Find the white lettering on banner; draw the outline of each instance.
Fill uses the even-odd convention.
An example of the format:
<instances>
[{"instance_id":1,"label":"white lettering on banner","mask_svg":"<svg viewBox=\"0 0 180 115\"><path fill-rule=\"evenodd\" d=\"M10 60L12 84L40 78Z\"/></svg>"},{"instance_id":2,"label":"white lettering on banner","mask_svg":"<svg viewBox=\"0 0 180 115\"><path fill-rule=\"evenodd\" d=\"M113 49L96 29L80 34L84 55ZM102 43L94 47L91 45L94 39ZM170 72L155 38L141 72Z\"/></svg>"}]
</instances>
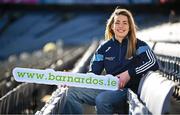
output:
<instances>
[{"instance_id":1,"label":"white lettering on banner","mask_svg":"<svg viewBox=\"0 0 180 115\"><path fill-rule=\"evenodd\" d=\"M118 88L118 78L111 75L96 75L92 73L85 73L87 74L81 73L66 72L56 71L52 70L54 69L50 69L42 70L38 69L22 68L17 67L13 69L13 75L16 81L21 82L36 83L40 84L57 85L64 85L76 87L81 87L97 89L108 90L117 90Z\"/></svg>"}]
</instances>

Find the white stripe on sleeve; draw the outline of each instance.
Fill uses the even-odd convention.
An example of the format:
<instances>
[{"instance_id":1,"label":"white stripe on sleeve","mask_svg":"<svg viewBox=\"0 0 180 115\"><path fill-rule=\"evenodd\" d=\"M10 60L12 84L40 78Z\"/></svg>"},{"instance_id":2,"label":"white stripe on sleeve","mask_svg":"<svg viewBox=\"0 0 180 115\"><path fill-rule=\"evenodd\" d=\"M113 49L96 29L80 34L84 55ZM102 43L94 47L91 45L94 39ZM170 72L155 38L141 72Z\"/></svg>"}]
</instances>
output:
<instances>
[{"instance_id":1,"label":"white stripe on sleeve","mask_svg":"<svg viewBox=\"0 0 180 115\"><path fill-rule=\"evenodd\" d=\"M156 61L155 57L151 51L149 50L147 50L146 53L149 59L149 61L139 67L136 68L135 71L136 69L136 74L138 74L145 71L154 65Z\"/></svg>"}]
</instances>

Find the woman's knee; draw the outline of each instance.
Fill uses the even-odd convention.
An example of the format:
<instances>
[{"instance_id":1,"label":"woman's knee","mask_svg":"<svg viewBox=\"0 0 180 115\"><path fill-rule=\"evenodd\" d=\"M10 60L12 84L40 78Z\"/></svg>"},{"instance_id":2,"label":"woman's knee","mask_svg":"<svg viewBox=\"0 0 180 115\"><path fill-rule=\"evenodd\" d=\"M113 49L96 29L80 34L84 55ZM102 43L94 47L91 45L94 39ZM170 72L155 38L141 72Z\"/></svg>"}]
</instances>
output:
<instances>
[{"instance_id":1,"label":"woman's knee","mask_svg":"<svg viewBox=\"0 0 180 115\"><path fill-rule=\"evenodd\" d=\"M101 105L105 103L107 103L108 99L107 101L107 97L106 99L105 96L103 94L99 94L96 98L95 101L96 105Z\"/></svg>"},{"instance_id":2,"label":"woman's knee","mask_svg":"<svg viewBox=\"0 0 180 115\"><path fill-rule=\"evenodd\" d=\"M66 102L73 102L76 98L76 94L74 93L74 89L73 88L69 88L65 98L66 98Z\"/></svg>"}]
</instances>

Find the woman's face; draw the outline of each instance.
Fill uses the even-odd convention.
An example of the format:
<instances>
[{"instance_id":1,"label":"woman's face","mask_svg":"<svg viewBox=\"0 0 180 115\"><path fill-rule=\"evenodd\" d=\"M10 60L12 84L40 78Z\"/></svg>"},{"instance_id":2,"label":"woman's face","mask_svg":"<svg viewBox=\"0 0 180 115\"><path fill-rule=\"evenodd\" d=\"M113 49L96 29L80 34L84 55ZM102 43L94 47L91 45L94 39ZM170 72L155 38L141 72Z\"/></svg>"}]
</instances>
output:
<instances>
[{"instance_id":1,"label":"woman's face","mask_svg":"<svg viewBox=\"0 0 180 115\"><path fill-rule=\"evenodd\" d=\"M114 22L111 27L115 35L115 38L119 40L120 38L121 42L123 38L126 37L127 33L128 35L129 29L128 17L124 15L119 15L114 17Z\"/></svg>"}]
</instances>

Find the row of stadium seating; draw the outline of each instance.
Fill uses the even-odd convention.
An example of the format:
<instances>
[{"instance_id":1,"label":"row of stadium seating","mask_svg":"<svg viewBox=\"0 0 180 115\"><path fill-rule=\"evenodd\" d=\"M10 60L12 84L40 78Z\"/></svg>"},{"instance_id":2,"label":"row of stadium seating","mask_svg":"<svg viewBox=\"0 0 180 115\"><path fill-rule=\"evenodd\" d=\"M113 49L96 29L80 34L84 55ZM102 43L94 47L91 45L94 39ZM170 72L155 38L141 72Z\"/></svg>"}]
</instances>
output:
<instances>
[{"instance_id":1,"label":"row of stadium seating","mask_svg":"<svg viewBox=\"0 0 180 115\"><path fill-rule=\"evenodd\" d=\"M0 113L3 114L20 114L18 113L25 114L32 114L37 108L41 108L43 105L42 101L41 103L41 98L49 93L51 93L55 86L43 85L33 84L25 83L21 84L16 82L15 80L11 81L8 81L12 84L8 89L7 84L8 82L4 80L1 82L0 83L2 87L0 87L2 92L1 91L0 106ZM61 53L60 56L61 58L54 57L55 59L56 60L52 60L49 64L42 66L38 69L42 69L51 68L55 70L62 70L60 71L72 69L73 65L76 61L76 60L80 58L84 52L86 48L84 47L75 47L77 48L73 48L65 50L67 52L65 53ZM37 66L35 65L31 66L23 65L23 67L36 68ZM52 56L48 59L42 61L46 61L44 62L51 60L54 55L50 54ZM9 77L13 78L13 76L11 74ZM43 56L39 56L42 58L43 58Z\"/></svg>"},{"instance_id":2,"label":"row of stadium seating","mask_svg":"<svg viewBox=\"0 0 180 115\"><path fill-rule=\"evenodd\" d=\"M79 15L78 13L70 14L72 13L66 13L66 14L59 12L61 13L48 14L50 13L44 13L38 14L40 13L36 13L20 14L23 16L20 16L10 24L6 30L5 29L1 35L0 33L0 57L5 58L6 58L10 55L15 53L19 53L23 51L31 51L36 50L42 47L48 42L54 42L60 39L65 43L63 44L85 44L83 43L87 44L93 40L91 39L96 37L96 39L102 37L104 32L104 24L105 20L104 20L106 16L103 14L83 14ZM86 42L82 39L86 38ZM21 44L22 45L17 45L17 44Z\"/></svg>"}]
</instances>

